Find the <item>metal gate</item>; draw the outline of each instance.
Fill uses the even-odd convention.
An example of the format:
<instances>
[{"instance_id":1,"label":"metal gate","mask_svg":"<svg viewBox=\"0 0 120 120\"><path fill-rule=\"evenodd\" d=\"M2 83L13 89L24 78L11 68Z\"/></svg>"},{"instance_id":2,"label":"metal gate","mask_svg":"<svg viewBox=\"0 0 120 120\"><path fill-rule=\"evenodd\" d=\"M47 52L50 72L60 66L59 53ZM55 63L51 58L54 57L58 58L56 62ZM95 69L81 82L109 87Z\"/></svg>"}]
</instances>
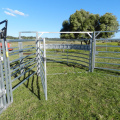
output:
<instances>
[{"instance_id":1,"label":"metal gate","mask_svg":"<svg viewBox=\"0 0 120 120\"><path fill-rule=\"evenodd\" d=\"M119 42L120 44L120 39L116 38L99 38L99 35L104 33L104 34L108 32L108 33L113 32L120 32L118 31L97 31L95 32L94 33L94 39L93 54L93 67L94 65L93 69L95 68L101 70L102 73L105 73L111 75L120 75L120 47Z\"/></svg>"},{"instance_id":2,"label":"metal gate","mask_svg":"<svg viewBox=\"0 0 120 120\"><path fill-rule=\"evenodd\" d=\"M12 89L11 80L10 67L8 54L8 50L6 38L7 30L7 20L0 22L0 24L5 24L5 27L2 28L0 32L0 37L1 41L0 42L2 42L2 50L0 46L0 113L4 110L13 102Z\"/></svg>"},{"instance_id":3,"label":"metal gate","mask_svg":"<svg viewBox=\"0 0 120 120\"><path fill-rule=\"evenodd\" d=\"M0 24L5 24L5 27L0 30L0 71L0 113L1 115L2 111L6 109L13 101L13 94L12 96L13 91L26 81L35 74L39 76L40 76L43 87L46 101L47 99L47 85L46 68L46 55L45 44L45 40L39 40L38 37L38 32L34 32L36 35L36 39L28 39L30 40L22 39L21 37L21 33L19 33L19 39L13 40L8 40L6 39L7 29L7 20L0 22ZM18 46L10 47L8 50L8 42L10 43L15 42L13 43L18 43ZM24 42L31 42L31 40L34 44L30 45L23 45ZM17 81L16 84L12 84L14 81L18 80L19 78L19 82ZM43 49L40 48L40 44L42 44L43 42ZM26 52L31 52L27 54L23 54ZM13 51L9 51L10 48ZM25 33L27 33L26 31ZM32 31L31 33L33 33Z\"/></svg>"},{"instance_id":4,"label":"metal gate","mask_svg":"<svg viewBox=\"0 0 120 120\"><path fill-rule=\"evenodd\" d=\"M46 50L45 45L46 47L45 42L45 38L44 38L40 40L38 40L37 39L36 44L37 58L37 67L38 65L37 70L37 75L40 76L43 88L45 96L46 101L47 99L47 82L46 67ZM42 46L44 47L41 47Z\"/></svg>"}]
</instances>

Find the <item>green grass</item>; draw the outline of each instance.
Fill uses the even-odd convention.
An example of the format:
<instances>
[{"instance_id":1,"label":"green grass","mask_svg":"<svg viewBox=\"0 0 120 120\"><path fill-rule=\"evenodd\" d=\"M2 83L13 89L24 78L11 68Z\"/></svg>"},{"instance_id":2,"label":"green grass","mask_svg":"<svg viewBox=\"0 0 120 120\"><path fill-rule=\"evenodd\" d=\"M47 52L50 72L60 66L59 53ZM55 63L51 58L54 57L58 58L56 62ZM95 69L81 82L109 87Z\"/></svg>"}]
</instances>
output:
<instances>
[{"instance_id":1,"label":"green grass","mask_svg":"<svg viewBox=\"0 0 120 120\"><path fill-rule=\"evenodd\" d=\"M120 119L120 78L118 77L108 76L105 74L112 74L108 71L104 71L96 70L92 73L87 72L85 68L81 69L81 67L76 65L77 66L68 66L67 64L53 63L47 63L47 69L48 95L48 99L49 100L45 101L44 94L40 78L36 74L23 84L19 87L13 92L13 102L0 116L0 120L35 120L66 120L64 119L71 120L115 120ZM16 81L12 84L16 85L19 81L23 79L22 77L21 79ZM64 73L62 74L58 74L54 75L54 73ZM24 77L28 76L26 74Z\"/></svg>"}]
</instances>

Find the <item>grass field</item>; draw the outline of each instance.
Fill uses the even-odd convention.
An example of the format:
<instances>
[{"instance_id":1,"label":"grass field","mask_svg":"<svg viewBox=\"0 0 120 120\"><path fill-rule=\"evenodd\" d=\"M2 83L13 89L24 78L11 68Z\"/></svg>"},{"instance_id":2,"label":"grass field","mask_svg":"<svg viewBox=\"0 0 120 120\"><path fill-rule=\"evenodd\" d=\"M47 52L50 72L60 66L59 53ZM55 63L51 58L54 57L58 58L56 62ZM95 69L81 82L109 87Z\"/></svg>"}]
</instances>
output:
<instances>
[{"instance_id":1,"label":"grass field","mask_svg":"<svg viewBox=\"0 0 120 120\"><path fill-rule=\"evenodd\" d=\"M120 119L120 79L119 77L109 76L105 74L111 74L111 72L107 71L96 70L92 73L89 73L86 69L82 68L79 66L70 66L66 64L57 63L53 63L49 62L51 63L47 63L47 69L48 95L48 99L46 102L45 100L42 86L40 78L36 74L23 84L19 87L13 92L13 102L0 116L0 120L33 120L66 120L64 119L71 120L115 120ZM20 81L18 80L13 83L14 84L15 84ZM63 73L61 74L54 74L56 73ZM30 72L32 72L36 69L32 69L34 70ZM19 79L22 80L23 78Z\"/></svg>"}]
</instances>

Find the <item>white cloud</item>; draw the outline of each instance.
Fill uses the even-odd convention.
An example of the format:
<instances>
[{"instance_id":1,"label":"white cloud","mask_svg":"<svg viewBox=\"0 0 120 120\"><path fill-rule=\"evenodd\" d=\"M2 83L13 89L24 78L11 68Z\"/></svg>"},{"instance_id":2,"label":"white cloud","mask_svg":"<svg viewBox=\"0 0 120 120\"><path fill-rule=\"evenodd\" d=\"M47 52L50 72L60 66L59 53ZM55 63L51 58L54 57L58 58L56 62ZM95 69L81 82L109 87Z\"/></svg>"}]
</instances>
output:
<instances>
[{"instance_id":1,"label":"white cloud","mask_svg":"<svg viewBox=\"0 0 120 120\"><path fill-rule=\"evenodd\" d=\"M12 16L17 16L12 13L5 11L3 12L6 14Z\"/></svg>"},{"instance_id":2,"label":"white cloud","mask_svg":"<svg viewBox=\"0 0 120 120\"><path fill-rule=\"evenodd\" d=\"M10 14L15 14L23 16L28 16L28 15L24 13L17 10L13 10L9 8L2 8L8 10L10 12L12 13Z\"/></svg>"}]
</instances>

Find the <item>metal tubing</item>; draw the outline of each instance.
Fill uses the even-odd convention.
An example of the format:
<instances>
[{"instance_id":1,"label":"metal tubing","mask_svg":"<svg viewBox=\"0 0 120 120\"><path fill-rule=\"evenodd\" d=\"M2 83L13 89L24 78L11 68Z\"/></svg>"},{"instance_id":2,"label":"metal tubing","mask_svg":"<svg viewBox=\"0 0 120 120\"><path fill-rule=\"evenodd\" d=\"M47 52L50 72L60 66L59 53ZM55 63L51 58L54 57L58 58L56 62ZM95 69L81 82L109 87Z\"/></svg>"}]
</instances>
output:
<instances>
[{"instance_id":1,"label":"metal tubing","mask_svg":"<svg viewBox=\"0 0 120 120\"><path fill-rule=\"evenodd\" d=\"M11 73L17 70L22 68L23 67L27 68L25 66L33 62L33 63L37 63L33 61L31 61L25 64L20 65L22 66L16 68L11 71Z\"/></svg>"},{"instance_id":2,"label":"metal tubing","mask_svg":"<svg viewBox=\"0 0 120 120\"><path fill-rule=\"evenodd\" d=\"M8 72L9 84L10 99L11 101L10 100L11 104L13 102L13 98L12 89L11 78L10 65L9 57L8 50L7 41L5 41L6 45L6 56L7 60Z\"/></svg>"},{"instance_id":3,"label":"metal tubing","mask_svg":"<svg viewBox=\"0 0 120 120\"><path fill-rule=\"evenodd\" d=\"M93 51L92 58L93 56L92 63L92 73L94 71L95 65L95 59L96 47L96 40L95 31L93 34Z\"/></svg>"},{"instance_id":4,"label":"metal tubing","mask_svg":"<svg viewBox=\"0 0 120 120\"><path fill-rule=\"evenodd\" d=\"M4 82L3 71L2 60L0 58L0 89L1 87L0 91L5 91L5 86ZM3 103L2 103L5 109L6 107L6 94L4 93L2 98L0 98L1 99L3 100ZM2 57L1 54L1 46L0 49L0 57Z\"/></svg>"},{"instance_id":5,"label":"metal tubing","mask_svg":"<svg viewBox=\"0 0 120 120\"><path fill-rule=\"evenodd\" d=\"M120 46L110 46L100 45L96 45L96 47L119 47L120 49Z\"/></svg>"},{"instance_id":6,"label":"metal tubing","mask_svg":"<svg viewBox=\"0 0 120 120\"><path fill-rule=\"evenodd\" d=\"M3 55L4 64L5 74L6 85L7 99L9 105L10 103L10 98L9 87L8 74L7 61L6 57L6 53L5 42L3 38L2 41Z\"/></svg>"},{"instance_id":7,"label":"metal tubing","mask_svg":"<svg viewBox=\"0 0 120 120\"><path fill-rule=\"evenodd\" d=\"M12 82L19 78L23 75L25 74L37 66L36 64L35 66L34 66L28 70L18 76L12 80Z\"/></svg>"},{"instance_id":8,"label":"metal tubing","mask_svg":"<svg viewBox=\"0 0 120 120\"><path fill-rule=\"evenodd\" d=\"M120 58L110 57L106 57L96 56L96 58L101 58L112 59L120 59Z\"/></svg>"},{"instance_id":9,"label":"metal tubing","mask_svg":"<svg viewBox=\"0 0 120 120\"><path fill-rule=\"evenodd\" d=\"M104 68L100 67L96 67L94 68L100 69L111 70L116 71L120 71L120 70L116 69Z\"/></svg>"},{"instance_id":10,"label":"metal tubing","mask_svg":"<svg viewBox=\"0 0 120 120\"><path fill-rule=\"evenodd\" d=\"M33 73L25 79L12 89L12 91L13 91L26 81L28 79L36 73L36 71Z\"/></svg>"},{"instance_id":11,"label":"metal tubing","mask_svg":"<svg viewBox=\"0 0 120 120\"><path fill-rule=\"evenodd\" d=\"M23 52L25 50L34 49L36 47L27 48L23 49L22 44L22 42L19 42L19 46L22 46L18 48L20 49L18 50L9 51L9 53L18 52Z\"/></svg>"},{"instance_id":12,"label":"metal tubing","mask_svg":"<svg viewBox=\"0 0 120 120\"><path fill-rule=\"evenodd\" d=\"M13 76L19 72L21 71L19 70L17 70L17 71L11 74L11 76ZM23 68L27 68L33 65L34 63L35 65L35 62L31 64Z\"/></svg>"},{"instance_id":13,"label":"metal tubing","mask_svg":"<svg viewBox=\"0 0 120 120\"><path fill-rule=\"evenodd\" d=\"M33 55L35 55L35 53L32 53L32 54L25 56L21 58L16 59L12 61L9 62L12 63L25 58L29 57Z\"/></svg>"},{"instance_id":14,"label":"metal tubing","mask_svg":"<svg viewBox=\"0 0 120 120\"><path fill-rule=\"evenodd\" d=\"M93 42L92 44L92 40L90 40L90 45L89 58L89 72L92 72L92 57L93 53L92 46Z\"/></svg>"},{"instance_id":15,"label":"metal tubing","mask_svg":"<svg viewBox=\"0 0 120 120\"><path fill-rule=\"evenodd\" d=\"M105 64L116 65L120 65L120 64L112 63L100 62L94 62L97 63Z\"/></svg>"},{"instance_id":16,"label":"metal tubing","mask_svg":"<svg viewBox=\"0 0 120 120\"><path fill-rule=\"evenodd\" d=\"M19 54L19 52L15 52L17 53L9 54L9 56L13 56L14 55ZM33 50L22 51L25 52L29 52L34 50L36 49L31 49Z\"/></svg>"},{"instance_id":17,"label":"metal tubing","mask_svg":"<svg viewBox=\"0 0 120 120\"><path fill-rule=\"evenodd\" d=\"M108 51L95 51L99 53L99 52L102 53L120 53L120 52L116 52Z\"/></svg>"},{"instance_id":18,"label":"metal tubing","mask_svg":"<svg viewBox=\"0 0 120 120\"><path fill-rule=\"evenodd\" d=\"M27 64L27 62L30 63L28 62L35 61L36 58L33 58L33 59L25 61L23 62ZM18 64L14 66L9 69L14 69L20 65L21 64Z\"/></svg>"},{"instance_id":19,"label":"metal tubing","mask_svg":"<svg viewBox=\"0 0 120 120\"><path fill-rule=\"evenodd\" d=\"M47 101L47 79L46 66L46 50L45 45L46 47L45 42L45 37L43 40L44 52L44 66L45 78L45 98Z\"/></svg>"},{"instance_id":20,"label":"metal tubing","mask_svg":"<svg viewBox=\"0 0 120 120\"><path fill-rule=\"evenodd\" d=\"M7 42L25 42L34 41L36 40L30 39L13 39L15 40L11 39L7 39Z\"/></svg>"}]
</instances>

